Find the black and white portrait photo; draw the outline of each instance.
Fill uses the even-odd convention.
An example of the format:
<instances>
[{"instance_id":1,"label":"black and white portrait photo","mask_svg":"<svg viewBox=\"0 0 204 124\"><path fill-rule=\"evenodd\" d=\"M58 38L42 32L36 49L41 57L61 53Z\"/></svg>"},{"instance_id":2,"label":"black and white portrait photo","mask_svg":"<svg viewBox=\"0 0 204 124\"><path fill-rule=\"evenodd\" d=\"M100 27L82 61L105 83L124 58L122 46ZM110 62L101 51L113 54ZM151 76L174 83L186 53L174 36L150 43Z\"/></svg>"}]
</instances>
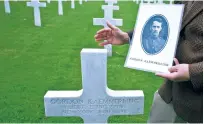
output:
<instances>
[{"instance_id":1,"label":"black and white portrait photo","mask_svg":"<svg viewBox=\"0 0 204 124\"><path fill-rule=\"evenodd\" d=\"M142 47L146 54L154 55L160 53L164 48L168 40L168 38L169 28L168 23L166 19L163 15L154 15L150 17L145 24L142 31L141 42Z\"/></svg>"},{"instance_id":2,"label":"black and white portrait photo","mask_svg":"<svg viewBox=\"0 0 204 124\"><path fill-rule=\"evenodd\" d=\"M156 4L144 4L139 7L139 9L138 14L136 18L136 21L134 30L132 33L132 38L133 39L129 40L130 46L129 50L125 64L125 67L140 70L151 72L162 72L169 73L169 67L173 66L174 57L175 59L175 54L178 44L180 32L182 25L182 19L183 15L184 5L180 5ZM131 32L128 32L129 35L131 35Z\"/></svg>"}]
</instances>

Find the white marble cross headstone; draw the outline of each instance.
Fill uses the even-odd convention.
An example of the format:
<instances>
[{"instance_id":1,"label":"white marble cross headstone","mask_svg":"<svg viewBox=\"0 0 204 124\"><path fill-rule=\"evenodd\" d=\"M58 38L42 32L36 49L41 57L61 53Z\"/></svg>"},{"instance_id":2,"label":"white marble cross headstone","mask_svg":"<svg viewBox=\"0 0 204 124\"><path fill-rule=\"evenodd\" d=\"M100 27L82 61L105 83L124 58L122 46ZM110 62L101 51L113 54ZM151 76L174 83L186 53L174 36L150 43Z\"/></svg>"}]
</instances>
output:
<instances>
[{"instance_id":1,"label":"white marble cross headstone","mask_svg":"<svg viewBox=\"0 0 204 124\"><path fill-rule=\"evenodd\" d=\"M79 4L82 4L82 0L79 0Z\"/></svg>"},{"instance_id":2,"label":"white marble cross headstone","mask_svg":"<svg viewBox=\"0 0 204 124\"><path fill-rule=\"evenodd\" d=\"M73 0L71 0L71 8L74 9L75 7L75 1Z\"/></svg>"},{"instance_id":3,"label":"white marble cross headstone","mask_svg":"<svg viewBox=\"0 0 204 124\"><path fill-rule=\"evenodd\" d=\"M108 117L114 115L130 115L143 114L144 108L144 96L143 91L139 90L130 91L116 91L112 90L107 87L107 49L82 49L81 54L82 84L83 89L78 91L49 91L45 94L44 99L45 112L46 116L77 116L81 117L84 121L84 123L107 123Z\"/></svg>"},{"instance_id":4,"label":"white marble cross headstone","mask_svg":"<svg viewBox=\"0 0 204 124\"><path fill-rule=\"evenodd\" d=\"M160 4L164 4L163 1L164 0L158 0L159 5Z\"/></svg>"},{"instance_id":5,"label":"white marble cross headstone","mask_svg":"<svg viewBox=\"0 0 204 124\"><path fill-rule=\"evenodd\" d=\"M174 0L170 0L170 4L173 4Z\"/></svg>"},{"instance_id":6,"label":"white marble cross headstone","mask_svg":"<svg viewBox=\"0 0 204 124\"><path fill-rule=\"evenodd\" d=\"M132 2L137 2L135 3L139 4L139 0L135 0Z\"/></svg>"},{"instance_id":7,"label":"white marble cross headstone","mask_svg":"<svg viewBox=\"0 0 204 124\"><path fill-rule=\"evenodd\" d=\"M6 13L10 13L11 12L10 9L10 5L9 0L4 0L5 10Z\"/></svg>"},{"instance_id":8,"label":"white marble cross headstone","mask_svg":"<svg viewBox=\"0 0 204 124\"><path fill-rule=\"evenodd\" d=\"M58 15L63 15L63 1L66 1L64 0L58 0ZM50 0L47 0L48 3L50 3Z\"/></svg>"},{"instance_id":9,"label":"white marble cross headstone","mask_svg":"<svg viewBox=\"0 0 204 124\"><path fill-rule=\"evenodd\" d=\"M40 11L39 7L46 7L46 3L42 2L39 2L39 0L31 0L31 2L27 2L27 6L34 7L34 15L35 25L37 26L41 26L41 22Z\"/></svg>"},{"instance_id":10,"label":"white marble cross headstone","mask_svg":"<svg viewBox=\"0 0 204 124\"><path fill-rule=\"evenodd\" d=\"M103 5L102 8L104 11L104 18L93 18L93 25L97 25L104 26L104 28L107 28L108 27L106 23L106 21L107 21L113 25L116 26L122 26L123 22L123 20L121 19L113 19L113 10L119 10L119 6L115 6L112 4L117 3L117 0L106 0L104 1L108 3L108 5ZM112 45L110 44L106 45L105 46L105 47L108 51L108 56L112 56Z\"/></svg>"},{"instance_id":11,"label":"white marble cross headstone","mask_svg":"<svg viewBox=\"0 0 204 124\"><path fill-rule=\"evenodd\" d=\"M105 0L105 3L108 3L108 5L112 5L117 4L117 0Z\"/></svg>"},{"instance_id":12,"label":"white marble cross headstone","mask_svg":"<svg viewBox=\"0 0 204 124\"><path fill-rule=\"evenodd\" d=\"M63 4L61 3L65 0L58 0L58 13L59 15L63 15Z\"/></svg>"}]
</instances>

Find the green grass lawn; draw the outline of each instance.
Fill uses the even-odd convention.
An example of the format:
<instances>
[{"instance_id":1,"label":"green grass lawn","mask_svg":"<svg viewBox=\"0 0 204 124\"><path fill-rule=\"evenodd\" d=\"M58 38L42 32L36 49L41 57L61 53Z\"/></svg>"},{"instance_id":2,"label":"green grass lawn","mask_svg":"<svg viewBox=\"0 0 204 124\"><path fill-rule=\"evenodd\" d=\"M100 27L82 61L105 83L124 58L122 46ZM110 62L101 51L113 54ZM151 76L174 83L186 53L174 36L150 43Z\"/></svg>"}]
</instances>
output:
<instances>
[{"instance_id":1,"label":"green grass lawn","mask_svg":"<svg viewBox=\"0 0 204 124\"><path fill-rule=\"evenodd\" d=\"M71 2L64 2L64 15L59 17L58 13L57 2L52 2L45 8L41 8L42 27L34 27L33 8L27 7L25 2L11 2L11 14L5 14L4 8L4 4L1 0L0 5L0 123L18 122L21 123L25 122L46 123L80 123L84 121L78 117L45 117L44 108L44 102L43 97L48 90L78 90L82 88L80 57L80 51L84 48L100 48L94 39L95 32L103 27L99 26L93 26L93 18L98 18L103 17L103 11L101 8L102 2L87 2L79 5L77 1L75 9L71 9ZM125 45L123 46L113 46L113 56L108 58L107 79L108 83L108 87L114 90L143 90L145 97L145 106L143 115L125 116L113 116L109 118L109 122L120 123L145 123L149 113L154 93L164 80L151 73L124 68L124 64L129 46ZM114 18L122 18L124 23L121 29L125 31L128 31L134 28L138 7L138 5L131 1L127 2L120 2L118 3L120 10L114 12Z\"/></svg>"}]
</instances>

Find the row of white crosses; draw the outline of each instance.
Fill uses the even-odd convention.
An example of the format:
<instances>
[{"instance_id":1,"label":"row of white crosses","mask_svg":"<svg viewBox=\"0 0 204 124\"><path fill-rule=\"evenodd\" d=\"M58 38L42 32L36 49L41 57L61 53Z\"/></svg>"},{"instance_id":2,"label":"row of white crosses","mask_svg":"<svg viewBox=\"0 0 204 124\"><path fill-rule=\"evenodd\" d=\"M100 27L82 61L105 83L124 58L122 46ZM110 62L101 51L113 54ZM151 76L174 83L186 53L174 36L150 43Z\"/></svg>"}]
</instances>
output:
<instances>
[{"instance_id":1,"label":"row of white crosses","mask_svg":"<svg viewBox=\"0 0 204 124\"><path fill-rule=\"evenodd\" d=\"M58 0L58 13L59 15L63 15L63 5L62 2L64 1L68 1L66 0ZM71 8L74 9L75 7L75 0L71 0ZM79 4L82 4L82 0L79 0ZM47 1L49 4L51 0L47 0ZM87 0L84 1L87 2Z\"/></svg>"},{"instance_id":2,"label":"row of white crosses","mask_svg":"<svg viewBox=\"0 0 204 124\"><path fill-rule=\"evenodd\" d=\"M6 13L10 13L11 12L10 7L9 0L4 0L5 10ZM141 3L145 2L149 3L152 2L156 3L158 1L158 3L163 3L163 0L142 0L141 1ZM74 1L76 0L71 0L71 8L75 8L75 4ZM59 4L60 4L59 7L59 8L63 8L61 7L62 5L62 1L65 1L63 0L58 0ZM133 2L137 2L138 5L140 0L133 0ZM82 0L79 0L79 4L82 4ZM170 4L172 4L174 0L170 0ZM49 4L51 0L47 0L47 1ZM84 1L87 2L87 0ZM60 9L59 9L60 11L62 10ZM16 1L18 0L13 0ZM61 13L63 12L58 12Z\"/></svg>"},{"instance_id":3,"label":"row of white crosses","mask_svg":"<svg viewBox=\"0 0 204 124\"><path fill-rule=\"evenodd\" d=\"M11 12L10 7L10 5L9 0L4 0L5 10L6 13L10 13ZM71 0L71 8L73 8L74 10L75 6L75 0ZM82 4L82 0L79 0L79 4ZM65 1L64 0L59 0L58 2L61 3L61 1ZM52 0L47 0L48 3L52 2L50 1ZM88 0L85 0L86 3ZM18 0L13 0L16 1ZM66 1L67 1L69 0L65 0Z\"/></svg>"},{"instance_id":4,"label":"row of white crosses","mask_svg":"<svg viewBox=\"0 0 204 124\"><path fill-rule=\"evenodd\" d=\"M34 8L34 15L35 15L34 17L35 21L35 25L37 26L41 26L41 22L40 11L39 7L46 7L46 3L39 2L39 0L31 0L31 2L27 2L27 6L35 7ZM59 15L63 15L63 7L62 2L65 0L58 0L58 13ZM75 8L74 0L71 0L71 8ZM80 0L79 3L82 4L82 0ZM50 3L50 0L46 1L49 3ZM86 2L88 1L86 0L85 0Z\"/></svg>"},{"instance_id":5,"label":"row of white crosses","mask_svg":"<svg viewBox=\"0 0 204 124\"><path fill-rule=\"evenodd\" d=\"M46 7L46 3L42 3L38 1L40 0L31 0L31 2L27 2L27 6L29 6L34 8L34 21L36 26L41 26L41 24L40 9L38 8L42 7ZM108 6L102 6L102 10L103 8L105 12L105 18L102 20L106 20L112 22L109 20L112 20L113 10L119 10L119 7L117 6L113 6L114 3L117 3L117 0L106 0L104 1L108 3ZM66 1L64 0L58 0L58 13L59 15L63 15L63 8L62 1ZM4 0L5 7L5 11L6 13L10 13L11 12L10 7L9 0ZM107 27L107 25L103 23L105 22L98 19L94 19L94 25L104 25L102 26ZM105 48L107 48L109 52L108 53L109 56L112 56L112 46L110 45L106 45ZM114 22L112 24L116 26L122 26L122 20L115 20L115 25ZM143 1L147 1L149 3L153 1L155 2L158 1L159 3L163 3L163 0L141 0L141 3L143 3ZM75 5L74 0L71 0L71 8L75 9ZM79 0L79 3L82 4L82 0ZM132 1L137 1L138 4L139 2L139 0L134 0ZM50 0L47 0L48 3L50 3ZM171 5L172 3L172 1L174 0L170 0ZM86 0L85 0L86 2L88 1ZM18 0L14 0L16 1ZM120 25L117 25L118 24Z\"/></svg>"},{"instance_id":6,"label":"row of white crosses","mask_svg":"<svg viewBox=\"0 0 204 124\"><path fill-rule=\"evenodd\" d=\"M41 20L40 11L40 7L46 7L46 3L44 2L39 2L39 0L31 0L31 2L27 2L27 6L35 8L34 9L34 22L35 26L41 26ZM66 0L58 0L58 13L59 15L63 15L63 7L62 2ZM4 0L5 10L6 13L11 13L9 0ZM75 9L73 8L75 8L75 4L74 0L71 0L71 8ZM82 4L82 0L79 0L79 4ZM47 0L48 3L50 3L50 0ZM84 1L87 2L87 0ZM14 0L16 1L18 0Z\"/></svg>"}]
</instances>

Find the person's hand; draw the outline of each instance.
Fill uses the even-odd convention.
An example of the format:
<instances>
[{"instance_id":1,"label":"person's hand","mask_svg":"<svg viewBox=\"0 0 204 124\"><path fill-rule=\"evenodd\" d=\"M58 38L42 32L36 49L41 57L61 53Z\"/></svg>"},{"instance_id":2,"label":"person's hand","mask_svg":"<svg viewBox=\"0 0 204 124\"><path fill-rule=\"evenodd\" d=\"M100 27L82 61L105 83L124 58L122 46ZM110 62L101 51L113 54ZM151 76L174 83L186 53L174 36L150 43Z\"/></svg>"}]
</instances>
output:
<instances>
[{"instance_id":1,"label":"person's hand","mask_svg":"<svg viewBox=\"0 0 204 124\"><path fill-rule=\"evenodd\" d=\"M165 78L166 78L172 81L177 82L186 81L190 80L189 71L189 65L187 64L179 64L178 60L175 58L174 57L175 66L170 67L169 70L170 73L156 73L155 75Z\"/></svg>"},{"instance_id":2,"label":"person's hand","mask_svg":"<svg viewBox=\"0 0 204 124\"><path fill-rule=\"evenodd\" d=\"M102 46L109 44L116 45L121 45L125 44L129 42L129 37L127 33L122 31L118 28L114 26L107 22L107 24L109 28L105 28L98 31L94 37L97 43L98 41L99 43L99 45ZM105 43L104 40L107 40ZM99 42L99 41L103 41L104 42Z\"/></svg>"}]
</instances>

